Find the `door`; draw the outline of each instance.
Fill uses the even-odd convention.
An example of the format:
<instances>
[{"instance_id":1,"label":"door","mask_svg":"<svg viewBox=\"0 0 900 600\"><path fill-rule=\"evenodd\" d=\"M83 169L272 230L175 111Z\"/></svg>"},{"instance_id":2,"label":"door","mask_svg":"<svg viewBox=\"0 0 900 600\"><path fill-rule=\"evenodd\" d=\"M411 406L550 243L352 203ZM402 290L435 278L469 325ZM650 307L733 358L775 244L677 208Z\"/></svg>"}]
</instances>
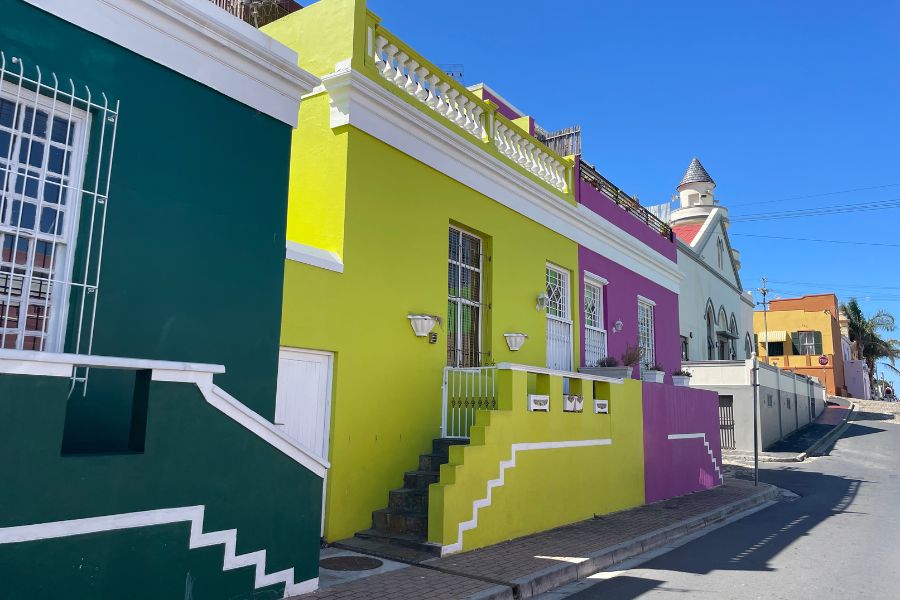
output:
<instances>
[{"instance_id":1,"label":"door","mask_svg":"<svg viewBox=\"0 0 900 600\"><path fill-rule=\"evenodd\" d=\"M449 234L448 291L448 310L447 365L453 367L478 367L486 363L481 351L482 303L482 272L483 268L482 241L478 237L454 227L450 227Z\"/></svg>"},{"instance_id":2,"label":"door","mask_svg":"<svg viewBox=\"0 0 900 600\"><path fill-rule=\"evenodd\" d=\"M733 406L733 396L727 395L722 395L718 396L719 406L720 434L721 447L724 449L735 449L735 444Z\"/></svg>"},{"instance_id":3,"label":"door","mask_svg":"<svg viewBox=\"0 0 900 600\"><path fill-rule=\"evenodd\" d=\"M283 348L280 353L276 398L275 424L283 429L285 433L296 440L312 454L327 461L328 453L330 417L330 402L333 354L325 352Z\"/></svg>"},{"instance_id":4,"label":"door","mask_svg":"<svg viewBox=\"0 0 900 600\"><path fill-rule=\"evenodd\" d=\"M546 286L547 304L546 308L547 328L547 367L558 370L573 371L572 325L569 275L567 271L548 265L546 269Z\"/></svg>"}]
</instances>

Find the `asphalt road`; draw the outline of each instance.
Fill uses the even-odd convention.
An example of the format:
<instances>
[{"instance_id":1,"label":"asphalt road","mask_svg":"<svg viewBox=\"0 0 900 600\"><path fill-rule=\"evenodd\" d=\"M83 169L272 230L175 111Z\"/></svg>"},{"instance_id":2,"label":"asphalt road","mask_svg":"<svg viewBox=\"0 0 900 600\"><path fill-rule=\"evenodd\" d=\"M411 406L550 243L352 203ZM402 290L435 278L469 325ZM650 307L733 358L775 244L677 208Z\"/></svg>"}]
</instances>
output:
<instances>
[{"instance_id":1,"label":"asphalt road","mask_svg":"<svg viewBox=\"0 0 900 600\"><path fill-rule=\"evenodd\" d=\"M542 596L542 600L570 599L574 600L650 598L803 599L858 598L900 599L900 424L880 421L877 414L863 413L851 424L827 455L797 464L771 463L761 465L760 479L796 493L799 498L779 502L645 562L618 572L601 573Z\"/></svg>"}]
</instances>

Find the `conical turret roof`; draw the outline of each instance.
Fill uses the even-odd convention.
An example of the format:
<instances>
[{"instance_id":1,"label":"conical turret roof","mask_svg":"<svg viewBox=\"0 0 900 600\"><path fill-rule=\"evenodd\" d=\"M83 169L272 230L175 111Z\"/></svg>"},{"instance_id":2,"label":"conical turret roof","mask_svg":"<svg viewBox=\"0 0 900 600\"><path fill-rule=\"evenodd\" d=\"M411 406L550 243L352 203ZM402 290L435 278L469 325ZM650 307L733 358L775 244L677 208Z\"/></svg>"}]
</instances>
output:
<instances>
[{"instance_id":1,"label":"conical turret roof","mask_svg":"<svg viewBox=\"0 0 900 600\"><path fill-rule=\"evenodd\" d=\"M691 183L706 182L711 183L715 186L715 183L698 159L694 156L679 185L680 186Z\"/></svg>"}]
</instances>

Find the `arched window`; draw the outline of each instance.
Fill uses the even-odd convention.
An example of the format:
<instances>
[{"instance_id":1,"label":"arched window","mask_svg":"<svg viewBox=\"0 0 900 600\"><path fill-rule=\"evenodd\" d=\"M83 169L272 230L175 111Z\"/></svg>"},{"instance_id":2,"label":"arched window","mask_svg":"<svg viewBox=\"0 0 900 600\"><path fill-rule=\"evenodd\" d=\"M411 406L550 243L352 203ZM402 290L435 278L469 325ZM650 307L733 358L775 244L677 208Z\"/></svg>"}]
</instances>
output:
<instances>
[{"instance_id":1,"label":"arched window","mask_svg":"<svg viewBox=\"0 0 900 600\"><path fill-rule=\"evenodd\" d=\"M753 350L753 346L751 338L749 331L745 337L745 358L750 359L752 356Z\"/></svg>"},{"instance_id":2,"label":"arched window","mask_svg":"<svg viewBox=\"0 0 900 600\"><path fill-rule=\"evenodd\" d=\"M713 306L711 300L708 301L705 318L706 319L707 337L708 360L715 360L715 315Z\"/></svg>"},{"instance_id":3,"label":"arched window","mask_svg":"<svg viewBox=\"0 0 900 600\"><path fill-rule=\"evenodd\" d=\"M737 360L737 349L738 329L735 315L732 313L730 320L730 325L729 330L732 336L730 342L731 355L730 358L732 360Z\"/></svg>"},{"instance_id":4,"label":"arched window","mask_svg":"<svg viewBox=\"0 0 900 600\"><path fill-rule=\"evenodd\" d=\"M717 258L718 266L721 270L724 266L724 243L721 238L717 238Z\"/></svg>"},{"instance_id":5,"label":"arched window","mask_svg":"<svg viewBox=\"0 0 900 600\"><path fill-rule=\"evenodd\" d=\"M728 318L724 306L720 306L716 325L717 329L716 335L717 353L718 360L728 360L730 354L728 341L727 337L724 337L717 332L728 332Z\"/></svg>"}]
</instances>

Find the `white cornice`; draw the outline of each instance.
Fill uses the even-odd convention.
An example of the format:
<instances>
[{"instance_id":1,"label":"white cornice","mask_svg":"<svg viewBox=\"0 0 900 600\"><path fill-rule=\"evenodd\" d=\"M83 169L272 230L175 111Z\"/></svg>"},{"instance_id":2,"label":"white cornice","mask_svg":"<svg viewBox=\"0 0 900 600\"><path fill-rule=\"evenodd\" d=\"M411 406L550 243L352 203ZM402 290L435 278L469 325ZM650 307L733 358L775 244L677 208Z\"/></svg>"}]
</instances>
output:
<instances>
[{"instance_id":1,"label":"white cornice","mask_svg":"<svg viewBox=\"0 0 900 600\"><path fill-rule=\"evenodd\" d=\"M678 249L689 259L700 265L710 273L716 277L739 295L743 302L754 308L756 308L752 298L748 297L747 293L730 281L708 264L700 256L692 247L681 240L677 238Z\"/></svg>"},{"instance_id":2,"label":"white cornice","mask_svg":"<svg viewBox=\"0 0 900 600\"><path fill-rule=\"evenodd\" d=\"M286 259L306 264L335 272L342 273L344 269L343 263L338 255L332 252L288 240L286 244Z\"/></svg>"},{"instance_id":3,"label":"white cornice","mask_svg":"<svg viewBox=\"0 0 900 600\"><path fill-rule=\"evenodd\" d=\"M441 125L430 116L405 102L362 73L347 67L322 77L322 82L331 97L331 127L350 125L363 131L528 218L668 289L677 293L682 276L675 263L582 205L569 204L514 168Z\"/></svg>"},{"instance_id":4,"label":"white cornice","mask_svg":"<svg viewBox=\"0 0 900 600\"><path fill-rule=\"evenodd\" d=\"M290 125L296 126L300 98L320 83L317 78L297 66L297 55L292 50L206 0L25 0L41 9L151 60Z\"/></svg>"}]
</instances>

